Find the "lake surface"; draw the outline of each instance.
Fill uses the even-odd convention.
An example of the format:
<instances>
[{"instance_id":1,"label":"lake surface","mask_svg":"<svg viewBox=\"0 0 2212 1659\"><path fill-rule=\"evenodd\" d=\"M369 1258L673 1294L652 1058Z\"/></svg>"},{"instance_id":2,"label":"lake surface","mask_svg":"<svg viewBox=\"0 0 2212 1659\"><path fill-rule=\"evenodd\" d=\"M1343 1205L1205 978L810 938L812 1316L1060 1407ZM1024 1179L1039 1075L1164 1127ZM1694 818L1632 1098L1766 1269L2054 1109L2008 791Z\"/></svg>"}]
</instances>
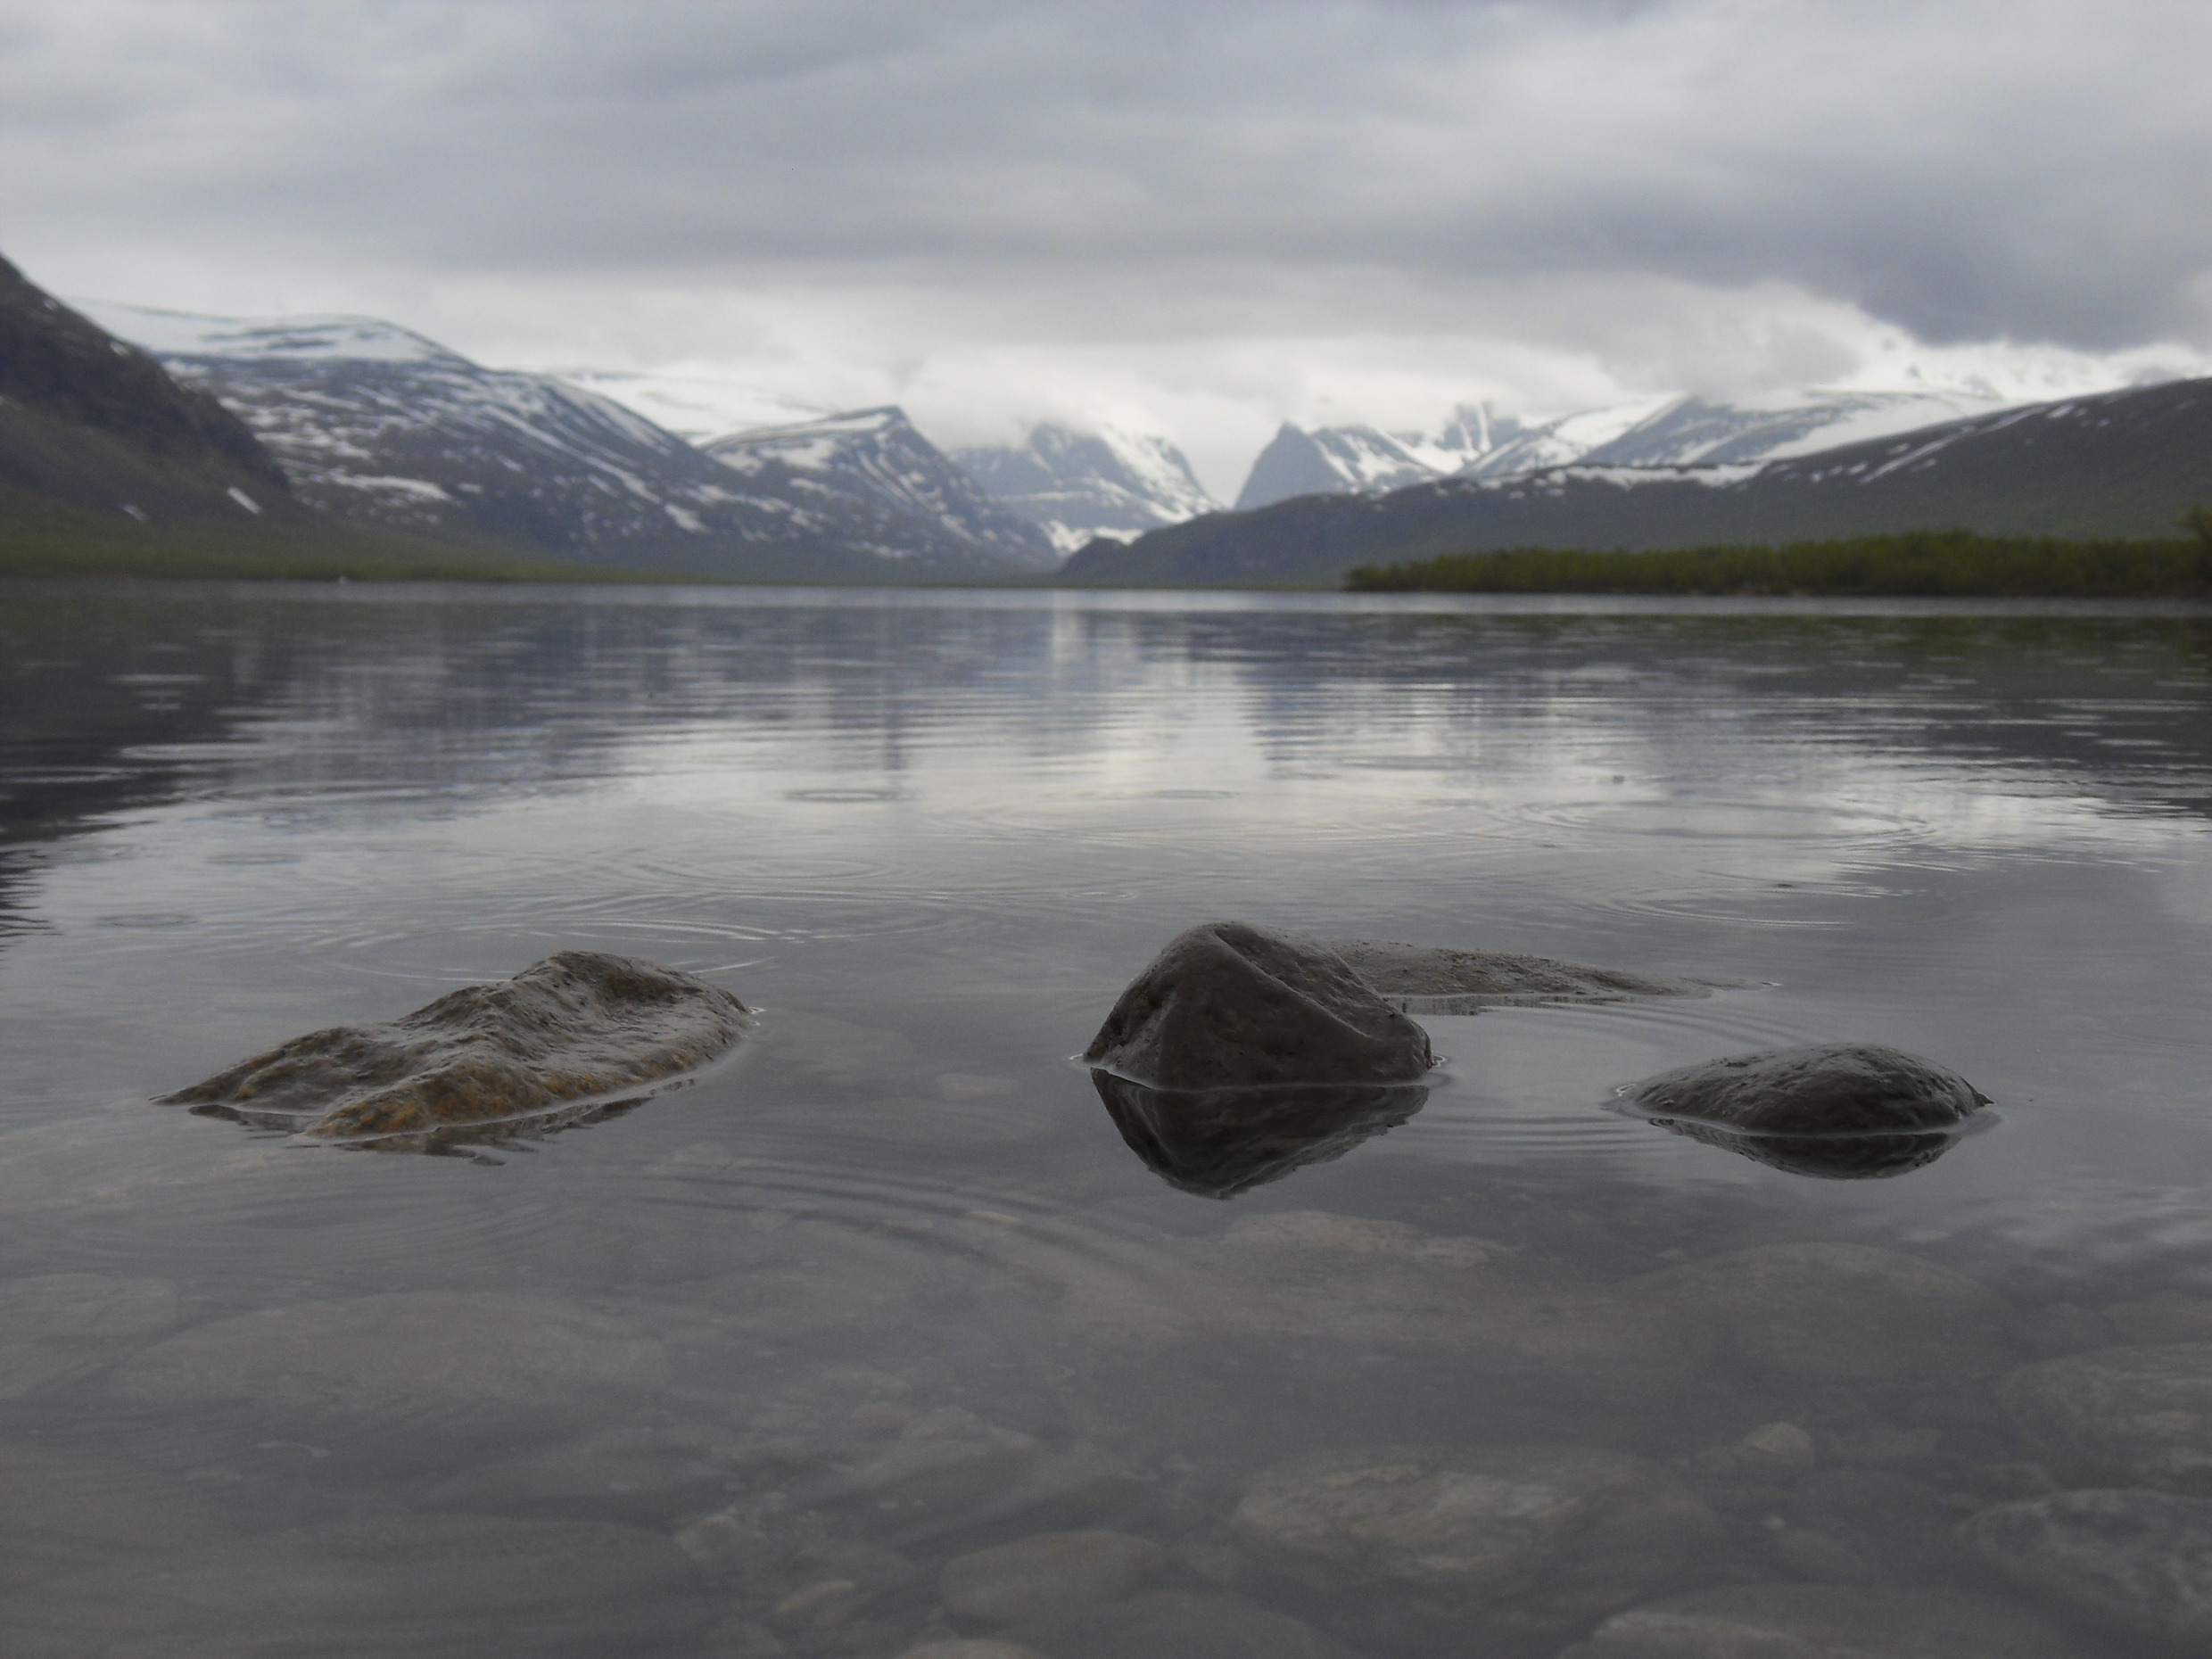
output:
<instances>
[{"instance_id":1,"label":"lake surface","mask_svg":"<svg viewBox=\"0 0 2212 1659\"><path fill-rule=\"evenodd\" d=\"M1637 1655L1770 1650L1656 1642L1635 1609L1701 1591L1729 1618L1897 1654L1941 1612L1968 1633L1941 1653L2140 1654L2122 1615L2069 1613L1953 1531L1987 1506L2073 1488L2200 1491L2212 1449L2212 615L2177 609L1021 593L20 585L0 591L0 1610L10 1654L893 1655L953 1636L1017 1638L1050 1659L1104 1655ZM1177 1191L1129 1151L1074 1053L1169 936L1218 917L1314 933L1523 952L1715 983L1709 997L1423 1016L1446 1066L1415 1116L1341 1156L1224 1201ZM736 1059L603 1123L434 1157L308 1146L150 1102L301 1032L388 1018L568 947L634 954L712 978L762 1011ZM1955 1067L1997 1103L1989 1127L1896 1179L1806 1179L1607 1110L1621 1085L1719 1054L1845 1038L1892 1044ZM2064 1361L2148 1349L2184 1367L2167 1461L2036 1395ZM1070 1530L1118 1536L980 1558L976 1552Z\"/></svg>"}]
</instances>

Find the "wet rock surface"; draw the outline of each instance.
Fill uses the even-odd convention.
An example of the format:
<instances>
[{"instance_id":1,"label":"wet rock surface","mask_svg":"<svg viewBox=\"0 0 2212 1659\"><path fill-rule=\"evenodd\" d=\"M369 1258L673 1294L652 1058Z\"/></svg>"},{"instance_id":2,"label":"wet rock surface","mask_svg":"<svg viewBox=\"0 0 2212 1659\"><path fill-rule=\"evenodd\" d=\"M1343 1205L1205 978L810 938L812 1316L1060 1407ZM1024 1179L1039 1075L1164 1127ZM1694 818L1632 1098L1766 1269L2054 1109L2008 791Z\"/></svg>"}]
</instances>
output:
<instances>
[{"instance_id":1,"label":"wet rock surface","mask_svg":"<svg viewBox=\"0 0 2212 1659\"><path fill-rule=\"evenodd\" d=\"M1429 1090L1418 1085L1203 1091L1153 1089L1096 1069L1092 1080L1125 1143L1168 1184L1198 1196L1228 1198L1317 1163L1330 1161L1411 1118L1426 1103Z\"/></svg>"},{"instance_id":2,"label":"wet rock surface","mask_svg":"<svg viewBox=\"0 0 2212 1659\"><path fill-rule=\"evenodd\" d=\"M1308 939L1242 923L1225 921L1202 924L1176 936L1126 989L1082 1057L1089 1065L1157 1090L1198 1090L1269 1085L1397 1084L1420 1080L1433 1061L1427 1035L1411 1019L1382 1001L1337 953Z\"/></svg>"},{"instance_id":3,"label":"wet rock surface","mask_svg":"<svg viewBox=\"0 0 2212 1659\"><path fill-rule=\"evenodd\" d=\"M1622 1107L1670 1130L1795 1174L1827 1178L1876 1178L1901 1175L1927 1165L1951 1149L1962 1127L1989 1101L1962 1077L1936 1063L1893 1049L1861 1044L1828 1044L1744 1054L1688 1066L1623 1089Z\"/></svg>"},{"instance_id":4,"label":"wet rock surface","mask_svg":"<svg viewBox=\"0 0 2212 1659\"><path fill-rule=\"evenodd\" d=\"M1233 1527L1290 1596L1315 1596L1340 1632L1382 1638L1374 1644L1453 1634L1472 1651L1520 1651L1564 1639L1600 1618L1698 1574L1721 1536L1714 1515L1664 1470L1630 1455L1589 1447L1483 1447L1331 1452L1295 1460L1260 1474L1235 1508Z\"/></svg>"},{"instance_id":5,"label":"wet rock surface","mask_svg":"<svg viewBox=\"0 0 2212 1659\"><path fill-rule=\"evenodd\" d=\"M1091 1531L1038 1535L948 1561L939 1578L945 1607L962 1625L1000 1627L1052 1620L1094 1605L1122 1598L1158 1572L1165 1562L1165 1553L1151 1540L1122 1533Z\"/></svg>"},{"instance_id":6,"label":"wet rock surface","mask_svg":"<svg viewBox=\"0 0 2212 1659\"><path fill-rule=\"evenodd\" d=\"M552 954L499 985L466 986L386 1024L311 1032L161 1100L246 1124L396 1150L435 1150L529 1121L542 1131L603 1116L613 1096L699 1068L729 1050L750 1028L748 1011L734 995L689 975L627 957L573 951Z\"/></svg>"},{"instance_id":7,"label":"wet rock surface","mask_svg":"<svg viewBox=\"0 0 2212 1659\"><path fill-rule=\"evenodd\" d=\"M1962 1525L1961 1535L1984 1559L2027 1592L2109 1628L2197 1650L2212 1639L2212 1501L2134 1490L2074 1490L1983 1510Z\"/></svg>"},{"instance_id":8,"label":"wet rock surface","mask_svg":"<svg viewBox=\"0 0 2212 1659\"><path fill-rule=\"evenodd\" d=\"M552 1420L665 1384L668 1361L661 1346L625 1322L547 1297L415 1292L283 1307L201 1325L144 1349L109 1374L109 1391L122 1402L168 1408L234 1406L275 1421L301 1420L361 1432L450 1430Z\"/></svg>"},{"instance_id":9,"label":"wet rock surface","mask_svg":"<svg viewBox=\"0 0 2212 1659\"><path fill-rule=\"evenodd\" d=\"M1999 1400L2026 1440L2061 1478L2086 1483L2130 1485L2212 1496L2212 1342L2110 1348L2024 1366L2005 1377L1998 1391Z\"/></svg>"},{"instance_id":10,"label":"wet rock surface","mask_svg":"<svg viewBox=\"0 0 2212 1659\"><path fill-rule=\"evenodd\" d=\"M1661 1600L1610 1618L1589 1640L1566 1648L1558 1659L2088 1659L2062 1629L2026 1610L1990 1597L1936 1591L1862 1589L1799 1583L1768 1583L1705 1589Z\"/></svg>"},{"instance_id":11,"label":"wet rock surface","mask_svg":"<svg viewBox=\"0 0 2212 1659\"><path fill-rule=\"evenodd\" d=\"M423 1515L300 1529L211 1548L151 1557L49 1583L0 1607L0 1648L15 1659L87 1659L93 1655L169 1659L279 1659L279 1655L543 1654L588 1659L678 1640L705 1626L714 1610L689 1561L666 1538L617 1525Z\"/></svg>"},{"instance_id":12,"label":"wet rock surface","mask_svg":"<svg viewBox=\"0 0 2212 1659\"><path fill-rule=\"evenodd\" d=\"M1807 1242L1767 1246L1727 1254L1629 1281L1621 1292L1672 1303L1688 1316L1709 1317L1723 1325L1733 1357L1751 1371L1774 1381L1810 1384L2001 1371L2016 1358L2017 1313L2003 1299L1973 1278L1904 1253L1857 1244Z\"/></svg>"},{"instance_id":13,"label":"wet rock surface","mask_svg":"<svg viewBox=\"0 0 2212 1659\"><path fill-rule=\"evenodd\" d=\"M1707 986L1686 979L1598 968L1526 954L1473 951L1383 941L1323 940L1372 990L1387 998L1413 999L1417 1012L1473 1013L1486 1006L1616 1002L1661 997L1710 995Z\"/></svg>"}]
</instances>

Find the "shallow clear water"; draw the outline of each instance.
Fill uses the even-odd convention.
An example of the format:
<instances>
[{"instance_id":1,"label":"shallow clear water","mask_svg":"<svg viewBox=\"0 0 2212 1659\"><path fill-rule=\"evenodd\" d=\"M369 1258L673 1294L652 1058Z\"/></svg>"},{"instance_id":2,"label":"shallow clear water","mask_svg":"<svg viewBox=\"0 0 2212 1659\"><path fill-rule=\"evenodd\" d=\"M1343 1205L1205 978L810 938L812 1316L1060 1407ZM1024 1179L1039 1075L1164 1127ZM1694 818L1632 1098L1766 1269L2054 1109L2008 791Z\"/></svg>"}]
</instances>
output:
<instances>
[{"instance_id":1,"label":"shallow clear water","mask_svg":"<svg viewBox=\"0 0 2212 1659\"><path fill-rule=\"evenodd\" d=\"M2212 1341L2212 620L2201 612L1139 595L47 587L0 594L0 1410L6 1645L21 1653L896 1653L1005 1623L946 1605L945 1561L1036 1532L1109 1527L1161 1545L1142 1605L1202 1633L1119 1638L1012 1622L1045 1653L1281 1650L1292 1616L1374 1658L1468 1650L1395 1588L1302 1574L1235 1514L1264 1472L1300 1454L1407 1443L1590 1445L1645 1457L1715 1517L1699 1555L1604 1605L1486 1632L1484 1652L1556 1654L1622 1606L1709 1584L1815 1581L2024 1599L1948 1533L2040 1457L1995 1393L2012 1366L2134 1341ZM1130 1153L1071 1054L1170 934L1219 916L1315 932L1515 951L1723 983L1710 997L1425 1019L1449 1065L1417 1116L1345 1155L1223 1203L1173 1190ZM295 1034L392 1015L569 946L632 953L707 976L765 1011L738 1060L607 1123L448 1158L307 1148L148 1102ZM1606 1110L1617 1085L1716 1054L1838 1038L1889 1043L1954 1066L1998 1102L1994 1125L1896 1180L1810 1181ZM1864 1285L1819 1313L1813 1346L1779 1352L1696 1264L1796 1242L1874 1247L1962 1275L2005 1300L2001 1329L1943 1330L1956 1280L1889 1317ZM1776 1422L1803 1430L1811 1461L1741 1446ZM2058 1627L2081 1654L2136 1650L2096 1621Z\"/></svg>"}]
</instances>

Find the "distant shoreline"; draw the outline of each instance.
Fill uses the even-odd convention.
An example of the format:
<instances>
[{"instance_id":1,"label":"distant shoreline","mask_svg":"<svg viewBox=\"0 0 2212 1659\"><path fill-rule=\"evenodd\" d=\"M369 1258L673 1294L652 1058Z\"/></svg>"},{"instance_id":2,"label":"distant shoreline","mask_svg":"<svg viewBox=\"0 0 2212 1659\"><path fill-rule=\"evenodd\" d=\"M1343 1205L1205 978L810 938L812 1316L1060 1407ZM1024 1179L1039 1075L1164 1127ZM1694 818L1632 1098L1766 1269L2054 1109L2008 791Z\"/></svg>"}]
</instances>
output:
<instances>
[{"instance_id":1,"label":"distant shoreline","mask_svg":"<svg viewBox=\"0 0 2212 1659\"><path fill-rule=\"evenodd\" d=\"M1400 564L1355 567L1342 580L1346 591L1870 598L2140 598L2212 596L2212 533L2195 520L2196 536L2154 541L2070 541L2050 538L1992 537L1961 530L1914 532L1776 546L1723 546L1641 552L1531 548L1452 555Z\"/></svg>"}]
</instances>

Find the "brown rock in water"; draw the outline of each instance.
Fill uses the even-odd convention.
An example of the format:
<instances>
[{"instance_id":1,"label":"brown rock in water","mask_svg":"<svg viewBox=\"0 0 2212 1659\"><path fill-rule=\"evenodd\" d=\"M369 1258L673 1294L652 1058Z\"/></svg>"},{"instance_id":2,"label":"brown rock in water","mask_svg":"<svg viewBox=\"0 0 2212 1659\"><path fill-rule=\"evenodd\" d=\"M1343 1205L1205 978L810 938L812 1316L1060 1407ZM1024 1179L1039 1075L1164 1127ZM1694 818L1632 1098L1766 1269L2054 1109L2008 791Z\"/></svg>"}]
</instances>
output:
<instances>
[{"instance_id":1,"label":"brown rock in water","mask_svg":"<svg viewBox=\"0 0 2212 1659\"><path fill-rule=\"evenodd\" d=\"M254 1126L416 1150L442 1144L457 1128L532 1118L562 1122L618 1094L699 1067L727 1051L750 1028L748 1011L734 995L689 975L631 958L571 950L555 953L499 985L466 986L383 1026L337 1028L309 1034L161 1100Z\"/></svg>"},{"instance_id":2,"label":"brown rock in water","mask_svg":"<svg viewBox=\"0 0 2212 1659\"><path fill-rule=\"evenodd\" d=\"M1410 1019L1382 1000L1339 955L1316 942L1246 924L1225 921L1200 925L1176 936L1125 991L1082 1058L1093 1066L1154 1089L1191 1090L1273 1085L1403 1083L1421 1079L1433 1062L1428 1037Z\"/></svg>"}]
</instances>

